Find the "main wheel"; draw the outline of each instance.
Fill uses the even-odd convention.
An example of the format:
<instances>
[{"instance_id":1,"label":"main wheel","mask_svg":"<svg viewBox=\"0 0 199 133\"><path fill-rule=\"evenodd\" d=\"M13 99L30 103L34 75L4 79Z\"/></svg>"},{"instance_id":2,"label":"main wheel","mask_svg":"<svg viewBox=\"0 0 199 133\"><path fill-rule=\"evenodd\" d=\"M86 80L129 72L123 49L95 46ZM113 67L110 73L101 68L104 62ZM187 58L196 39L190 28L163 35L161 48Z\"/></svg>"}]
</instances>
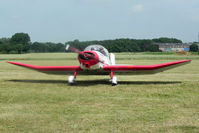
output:
<instances>
[{"instance_id":1,"label":"main wheel","mask_svg":"<svg viewBox=\"0 0 199 133\"><path fill-rule=\"evenodd\" d=\"M75 83L75 77L73 76L69 76L68 79L68 83L71 85Z\"/></svg>"},{"instance_id":2,"label":"main wheel","mask_svg":"<svg viewBox=\"0 0 199 133\"><path fill-rule=\"evenodd\" d=\"M117 77L115 76L113 76L112 81L112 86L118 85L117 84Z\"/></svg>"}]
</instances>

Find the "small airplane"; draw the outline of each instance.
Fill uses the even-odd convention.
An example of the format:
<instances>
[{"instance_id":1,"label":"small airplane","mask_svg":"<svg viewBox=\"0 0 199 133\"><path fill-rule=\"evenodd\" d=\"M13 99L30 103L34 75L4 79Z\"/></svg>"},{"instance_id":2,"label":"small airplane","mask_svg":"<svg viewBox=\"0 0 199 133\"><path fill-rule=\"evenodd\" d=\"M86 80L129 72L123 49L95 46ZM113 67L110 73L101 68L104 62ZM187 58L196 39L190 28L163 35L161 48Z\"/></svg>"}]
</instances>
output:
<instances>
[{"instance_id":1,"label":"small airplane","mask_svg":"<svg viewBox=\"0 0 199 133\"><path fill-rule=\"evenodd\" d=\"M167 70L173 68L186 64L190 63L192 61L190 60L184 60L166 63L151 65L116 65L115 62L115 56L113 53L109 53L107 49L100 45L91 45L85 48L83 52L67 44L66 49L72 52L78 53L78 58L80 65L78 66L38 66L13 62L7 62L9 63L20 66L38 71L43 73L52 74L64 75L69 74L68 81L69 84L73 84L75 83L77 74L84 75L110 75L112 85L117 85L117 77L113 74L120 75L138 75L149 74L153 74Z\"/></svg>"}]
</instances>

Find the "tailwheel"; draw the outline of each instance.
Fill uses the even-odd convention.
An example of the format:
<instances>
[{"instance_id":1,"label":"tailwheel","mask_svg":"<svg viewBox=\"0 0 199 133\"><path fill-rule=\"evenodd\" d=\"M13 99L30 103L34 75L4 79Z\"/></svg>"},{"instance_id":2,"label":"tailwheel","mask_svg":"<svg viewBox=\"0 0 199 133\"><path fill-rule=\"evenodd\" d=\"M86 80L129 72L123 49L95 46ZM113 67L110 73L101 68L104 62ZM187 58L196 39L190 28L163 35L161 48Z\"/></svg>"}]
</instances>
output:
<instances>
[{"instance_id":1,"label":"tailwheel","mask_svg":"<svg viewBox=\"0 0 199 133\"><path fill-rule=\"evenodd\" d=\"M117 84L117 77L115 76L113 76L111 82L112 82L112 86L118 85Z\"/></svg>"},{"instance_id":2,"label":"tailwheel","mask_svg":"<svg viewBox=\"0 0 199 133\"><path fill-rule=\"evenodd\" d=\"M68 78L68 82L71 86L72 85L75 83L75 76L69 76Z\"/></svg>"}]
</instances>

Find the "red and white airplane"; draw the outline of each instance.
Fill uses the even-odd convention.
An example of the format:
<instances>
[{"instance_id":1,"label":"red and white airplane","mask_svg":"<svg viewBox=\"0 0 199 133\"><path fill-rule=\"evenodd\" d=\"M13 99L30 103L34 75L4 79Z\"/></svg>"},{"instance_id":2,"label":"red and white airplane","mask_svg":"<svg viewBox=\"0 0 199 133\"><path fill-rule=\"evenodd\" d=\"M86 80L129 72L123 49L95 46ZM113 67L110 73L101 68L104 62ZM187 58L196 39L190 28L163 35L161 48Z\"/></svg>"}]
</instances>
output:
<instances>
[{"instance_id":1,"label":"red and white airplane","mask_svg":"<svg viewBox=\"0 0 199 133\"><path fill-rule=\"evenodd\" d=\"M184 60L166 63L151 65L116 65L115 62L115 56L113 53L109 53L107 49L100 45L91 45L87 47L86 47L84 51L81 51L68 45L67 45L65 50L69 50L73 52L78 53L78 58L80 65L78 66L38 66L13 62L7 62L9 63L27 68L35 70L41 72L49 74L57 74L64 75L68 74L72 75L68 77L68 83L71 84L75 83L76 78L77 74L84 75L110 75L112 85L116 85L117 83L117 77L112 75L115 75L113 74L126 75L135 75L148 74L152 74L160 72L176 67L186 64L191 62L191 60Z\"/></svg>"}]
</instances>

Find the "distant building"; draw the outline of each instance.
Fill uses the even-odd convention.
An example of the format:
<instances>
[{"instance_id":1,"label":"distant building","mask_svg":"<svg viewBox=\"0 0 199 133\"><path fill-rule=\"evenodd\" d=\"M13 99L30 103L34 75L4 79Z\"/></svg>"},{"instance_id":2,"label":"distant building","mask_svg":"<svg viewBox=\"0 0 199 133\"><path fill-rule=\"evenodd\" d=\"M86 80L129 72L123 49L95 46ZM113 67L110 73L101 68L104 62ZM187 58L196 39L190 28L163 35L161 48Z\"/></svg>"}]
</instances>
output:
<instances>
[{"instance_id":1,"label":"distant building","mask_svg":"<svg viewBox=\"0 0 199 133\"><path fill-rule=\"evenodd\" d=\"M189 46L190 48L191 43L157 43L155 44L159 45L159 49L164 52L176 52L185 51L189 51L190 50Z\"/></svg>"}]
</instances>

